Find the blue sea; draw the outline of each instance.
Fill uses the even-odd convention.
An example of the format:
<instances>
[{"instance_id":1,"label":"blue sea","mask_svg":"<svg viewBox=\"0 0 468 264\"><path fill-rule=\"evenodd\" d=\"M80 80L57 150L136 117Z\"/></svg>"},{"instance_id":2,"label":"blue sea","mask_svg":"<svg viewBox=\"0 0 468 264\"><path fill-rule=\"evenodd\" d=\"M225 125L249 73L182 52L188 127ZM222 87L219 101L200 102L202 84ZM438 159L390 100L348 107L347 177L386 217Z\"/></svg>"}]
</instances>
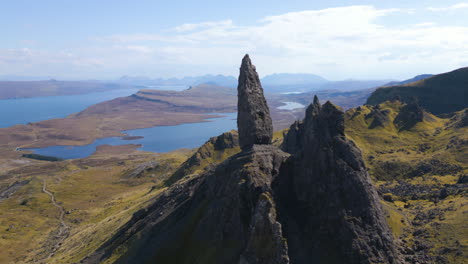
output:
<instances>
[{"instance_id":1,"label":"blue sea","mask_svg":"<svg viewBox=\"0 0 468 264\"><path fill-rule=\"evenodd\" d=\"M8 127L19 124L26 124L29 122L36 122L50 119L67 117L67 115L84 110L85 108L94 104L120 97L124 97L136 93L139 89L123 89L121 90L113 90L109 91L77 95L57 96L15 99L0 100L0 127Z\"/></svg>"}]
</instances>

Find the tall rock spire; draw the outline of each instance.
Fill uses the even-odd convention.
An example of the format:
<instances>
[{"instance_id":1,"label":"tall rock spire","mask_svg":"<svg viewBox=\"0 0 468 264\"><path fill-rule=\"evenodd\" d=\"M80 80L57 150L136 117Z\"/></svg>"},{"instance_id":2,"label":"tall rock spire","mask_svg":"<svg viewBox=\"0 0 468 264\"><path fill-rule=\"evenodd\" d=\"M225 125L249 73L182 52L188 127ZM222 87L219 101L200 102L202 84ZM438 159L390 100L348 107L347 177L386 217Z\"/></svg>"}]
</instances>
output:
<instances>
[{"instance_id":1,"label":"tall rock spire","mask_svg":"<svg viewBox=\"0 0 468 264\"><path fill-rule=\"evenodd\" d=\"M270 144L271 142L273 130L272 122L267 104L264 96L262 87L255 67L251 62L249 55L245 55L242 61L238 83L238 115L237 122L239 134L239 142L242 149L246 149L255 144Z\"/></svg>"}]
</instances>

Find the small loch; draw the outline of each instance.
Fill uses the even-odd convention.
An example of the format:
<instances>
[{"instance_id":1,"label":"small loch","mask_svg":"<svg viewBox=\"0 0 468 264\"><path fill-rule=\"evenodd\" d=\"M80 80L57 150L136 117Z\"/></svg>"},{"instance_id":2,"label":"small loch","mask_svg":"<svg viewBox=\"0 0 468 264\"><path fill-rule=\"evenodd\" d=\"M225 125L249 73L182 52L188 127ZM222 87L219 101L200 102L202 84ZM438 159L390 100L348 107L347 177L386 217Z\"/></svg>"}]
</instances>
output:
<instances>
[{"instance_id":1,"label":"small loch","mask_svg":"<svg viewBox=\"0 0 468 264\"><path fill-rule=\"evenodd\" d=\"M182 148L195 148L200 146L204 143L211 137L216 136L236 128L237 126L236 121L237 113L218 113L214 115L223 117L205 119L206 122L194 123L190 123L173 126L158 126L149 128L121 131L127 135L123 137L113 137L98 139L89 145L77 146L55 146L26 150L31 150L36 154L56 157L64 159L71 159L84 158L89 156L95 152L97 146L108 144L113 145L138 144L142 145L138 150L154 152L167 152Z\"/></svg>"},{"instance_id":2,"label":"small loch","mask_svg":"<svg viewBox=\"0 0 468 264\"><path fill-rule=\"evenodd\" d=\"M277 107L277 109L284 110L293 110L305 107L304 105L296 102L282 102L284 105Z\"/></svg>"}]
</instances>

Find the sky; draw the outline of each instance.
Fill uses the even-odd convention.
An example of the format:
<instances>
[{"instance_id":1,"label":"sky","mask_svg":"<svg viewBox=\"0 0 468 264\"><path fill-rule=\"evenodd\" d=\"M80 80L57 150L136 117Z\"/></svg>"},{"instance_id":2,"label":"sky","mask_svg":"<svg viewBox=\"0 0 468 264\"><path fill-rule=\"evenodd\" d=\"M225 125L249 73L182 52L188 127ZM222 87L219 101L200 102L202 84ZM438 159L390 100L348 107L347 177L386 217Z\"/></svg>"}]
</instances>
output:
<instances>
[{"instance_id":1,"label":"sky","mask_svg":"<svg viewBox=\"0 0 468 264\"><path fill-rule=\"evenodd\" d=\"M238 75L238 69L243 55L248 53L256 66L260 76L276 73L313 73L331 80L354 79L406 79L422 73L441 73L468 66L468 1L458 0L420 0L416 1L400 0L320 0L280 1L249 0L223 1L217 0L179 1L139 0L126 1L114 0L55 0L14 0L0 0L0 31L2 35L0 43L0 75L37 76L48 76L58 79L89 79L112 80L125 75L169 78L210 74Z\"/></svg>"}]
</instances>

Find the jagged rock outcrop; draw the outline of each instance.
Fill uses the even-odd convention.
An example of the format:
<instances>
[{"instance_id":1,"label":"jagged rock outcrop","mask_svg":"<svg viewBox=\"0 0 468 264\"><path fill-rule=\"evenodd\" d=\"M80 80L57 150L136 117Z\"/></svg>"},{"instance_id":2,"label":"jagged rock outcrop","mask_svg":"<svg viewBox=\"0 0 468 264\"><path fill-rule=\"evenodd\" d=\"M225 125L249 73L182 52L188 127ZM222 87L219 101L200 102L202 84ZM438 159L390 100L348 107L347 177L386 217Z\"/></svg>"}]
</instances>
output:
<instances>
[{"instance_id":1,"label":"jagged rock outcrop","mask_svg":"<svg viewBox=\"0 0 468 264\"><path fill-rule=\"evenodd\" d=\"M389 115L390 111L386 109L385 110L381 110L378 104L376 106L372 108L371 112L364 117L367 119L374 118L369 126L370 130L371 129L378 127L384 127L388 122L389 124L390 120Z\"/></svg>"},{"instance_id":2,"label":"jagged rock outcrop","mask_svg":"<svg viewBox=\"0 0 468 264\"><path fill-rule=\"evenodd\" d=\"M196 152L181 165L171 177L166 180L165 184L170 185L183 177L194 173L208 165L216 165L225 159L227 155L231 156L239 151L239 140L237 131L234 130L226 132L218 136L211 138L200 147L198 148Z\"/></svg>"},{"instance_id":3,"label":"jagged rock outcrop","mask_svg":"<svg viewBox=\"0 0 468 264\"><path fill-rule=\"evenodd\" d=\"M295 121L290 127L288 131L283 135L284 139L282 144L281 147L282 150L288 153L295 153L298 148L300 148L300 144L297 140L299 139L300 128L302 125L302 121Z\"/></svg>"},{"instance_id":4,"label":"jagged rock outcrop","mask_svg":"<svg viewBox=\"0 0 468 264\"><path fill-rule=\"evenodd\" d=\"M254 145L253 147L234 156L217 166L214 170L200 176L176 183L167 191L156 199L150 206L135 213L132 219L109 241L93 255L86 259L84 263L98 263L108 257L122 245L128 243L128 250L116 263L145 263L153 261L163 263L288 263L287 246L282 234L281 225L276 218L276 208L271 187L272 183L279 173L282 165L289 155L272 146L266 145Z\"/></svg>"},{"instance_id":5,"label":"jagged rock outcrop","mask_svg":"<svg viewBox=\"0 0 468 264\"><path fill-rule=\"evenodd\" d=\"M413 100L413 102L409 103L402 107L399 113L394 120L394 124L401 130L407 130L411 128L419 122L422 122L424 118L424 111L420 106L416 100Z\"/></svg>"},{"instance_id":6,"label":"jagged rock outcrop","mask_svg":"<svg viewBox=\"0 0 468 264\"><path fill-rule=\"evenodd\" d=\"M181 178L168 189L151 201L147 207L137 212L115 235L93 254L84 259L83 263L99 263L112 257L117 259L116 263L182 263L268 264L307 263L399 263L393 239L385 220L379 199L368 175L359 149L344 136L344 113L329 102L321 106L317 98L307 109L304 121L294 123L286 137L283 147L289 154L271 145L271 121L255 70L247 55L243 61L239 83L239 100L246 100L239 106L239 139L243 150L203 173ZM221 146L219 137L209 144ZM242 106L246 112L240 114ZM224 139L231 137L224 134Z\"/></svg>"},{"instance_id":7,"label":"jagged rock outcrop","mask_svg":"<svg viewBox=\"0 0 468 264\"><path fill-rule=\"evenodd\" d=\"M463 128L468 126L468 109L466 109L454 114L454 115L451 119L451 123L448 127Z\"/></svg>"},{"instance_id":8,"label":"jagged rock outcrop","mask_svg":"<svg viewBox=\"0 0 468 264\"><path fill-rule=\"evenodd\" d=\"M124 178L129 179L137 178L142 177L145 171L151 170L157 166L158 166L159 163L155 161L149 161L139 165L135 168L130 171L124 175Z\"/></svg>"},{"instance_id":9,"label":"jagged rock outcrop","mask_svg":"<svg viewBox=\"0 0 468 264\"><path fill-rule=\"evenodd\" d=\"M270 116L269 109L264 96L262 87L255 67L252 63L248 55L244 56L240 70L238 90L238 116L237 120L239 135L239 142L242 149L250 148L254 144L270 144L272 139L273 129L272 121Z\"/></svg>"},{"instance_id":10,"label":"jagged rock outcrop","mask_svg":"<svg viewBox=\"0 0 468 264\"><path fill-rule=\"evenodd\" d=\"M307 109L304 122L292 126L283 147L293 154L287 175L279 178L275 191L278 197L280 221L283 226L283 235L287 238L291 263L399 263L398 257L392 235L385 220L385 215L381 207L378 196L371 182L359 150L352 141L348 140L344 134L344 113L328 101L322 107L315 97L314 102Z\"/></svg>"}]
</instances>

